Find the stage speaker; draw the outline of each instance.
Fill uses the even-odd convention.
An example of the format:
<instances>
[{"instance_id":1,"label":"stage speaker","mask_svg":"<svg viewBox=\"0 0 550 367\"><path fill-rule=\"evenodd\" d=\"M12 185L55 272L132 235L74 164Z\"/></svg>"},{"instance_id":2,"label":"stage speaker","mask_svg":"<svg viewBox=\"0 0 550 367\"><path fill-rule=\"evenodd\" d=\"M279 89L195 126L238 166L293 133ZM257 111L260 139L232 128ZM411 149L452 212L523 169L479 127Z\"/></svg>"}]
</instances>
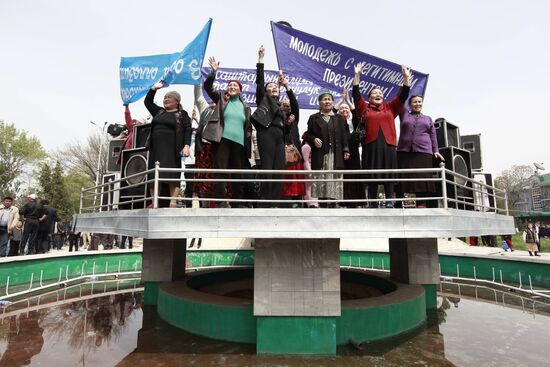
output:
<instances>
[{"instance_id":1,"label":"stage speaker","mask_svg":"<svg viewBox=\"0 0 550 367\"><path fill-rule=\"evenodd\" d=\"M148 124L134 125L133 142L133 147L136 148L146 147L150 138L151 130L151 123L146 123Z\"/></svg>"},{"instance_id":2,"label":"stage speaker","mask_svg":"<svg viewBox=\"0 0 550 367\"><path fill-rule=\"evenodd\" d=\"M104 211L117 210L118 206L120 194L120 182L112 182L120 179L120 173L118 172L112 173L104 174L102 179L102 183L105 184L110 183L106 186L102 186L101 205L100 211Z\"/></svg>"},{"instance_id":3,"label":"stage speaker","mask_svg":"<svg viewBox=\"0 0 550 367\"><path fill-rule=\"evenodd\" d=\"M148 161L149 153L147 149L143 147L141 148L129 149L122 151L121 168L121 177L119 207L121 209L131 209L142 208L146 207L145 202L133 203L129 203L127 201L145 198L147 195L147 185L143 184L147 179L146 171L148 166ZM136 186L129 186L138 184Z\"/></svg>"},{"instance_id":4,"label":"stage speaker","mask_svg":"<svg viewBox=\"0 0 550 367\"><path fill-rule=\"evenodd\" d=\"M482 171L483 169L481 150L481 143L480 134L476 134L472 135L464 135L460 137L461 141L462 148L470 152L471 157L472 169L474 171Z\"/></svg>"},{"instance_id":5,"label":"stage speaker","mask_svg":"<svg viewBox=\"0 0 550 367\"><path fill-rule=\"evenodd\" d=\"M436 129L436 134L439 148L446 147L455 147L460 148L460 135L458 126L454 125L450 123L444 118L439 118L434 121L434 126Z\"/></svg>"},{"instance_id":6,"label":"stage speaker","mask_svg":"<svg viewBox=\"0 0 550 367\"><path fill-rule=\"evenodd\" d=\"M123 139L114 139L109 141L109 145L107 161L107 172L120 172L120 164L117 164L117 161L122 151L125 140Z\"/></svg>"},{"instance_id":7,"label":"stage speaker","mask_svg":"<svg viewBox=\"0 0 550 367\"><path fill-rule=\"evenodd\" d=\"M471 178L472 174L470 153L466 150L452 146L439 149L440 154L445 158L445 167L450 170L461 175ZM447 173L447 180L455 183L456 184L447 183L447 196L452 199L463 201L472 204L474 203L471 181L461 177L456 177ZM463 209L468 210L473 210L475 206L462 203L458 204L450 201L447 205L451 208ZM438 197L441 195L441 188L439 187ZM435 164L439 164L438 160Z\"/></svg>"}]
</instances>

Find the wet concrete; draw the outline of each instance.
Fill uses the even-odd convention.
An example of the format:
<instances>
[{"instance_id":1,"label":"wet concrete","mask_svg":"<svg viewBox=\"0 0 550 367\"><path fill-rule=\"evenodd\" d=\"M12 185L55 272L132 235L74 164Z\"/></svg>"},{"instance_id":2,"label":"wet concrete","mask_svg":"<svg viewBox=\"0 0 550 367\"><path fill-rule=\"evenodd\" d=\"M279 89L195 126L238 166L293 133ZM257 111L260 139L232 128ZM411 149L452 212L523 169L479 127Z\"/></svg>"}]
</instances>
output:
<instances>
[{"instance_id":1,"label":"wet concrete","mask_svg":"<svg viewBox=\"0 0 550 367\"><path fill-rule=\"evenodd\" d=\"M429 323L411 333L386 341L367 345L338 347L338 356L330 357L255 356L255 345L222 342L192 335L169 325L158 318L154 307L141 307L141 293L121 293L84 300L80 299L53 306L30 304L0 311L0 366L116 366L127 367L148 366L294 366L298 367L336 366L534 366L538 367L546 365L546 349L550 340L550 306L514 295L478 288L446 284L441 289L443 296L439 298L440 309L431 315Z\"/></svg>"}]
</instances>

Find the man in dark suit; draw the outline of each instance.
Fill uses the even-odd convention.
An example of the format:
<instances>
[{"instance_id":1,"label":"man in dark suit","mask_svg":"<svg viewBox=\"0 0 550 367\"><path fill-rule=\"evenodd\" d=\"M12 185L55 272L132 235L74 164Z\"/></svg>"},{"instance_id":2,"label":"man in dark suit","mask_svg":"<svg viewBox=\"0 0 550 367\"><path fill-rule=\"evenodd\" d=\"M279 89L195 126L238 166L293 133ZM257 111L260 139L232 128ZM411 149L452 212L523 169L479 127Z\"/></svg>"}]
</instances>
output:
<instances>
[{"instance_id":1,"label":"man in dark suit","mask_svg":"<svg viewBox=\"0 0 550 367\"><path fill-rule=\"evenodd\" d=\"M54 231L55 225L58 219L57 214L57 210L49 206L49 201L45 199L40 202L47 216L45 220L41 221L39 225L38 236L38 251L41 253L47 253L50 249L51 236Z\"/></svg>"}]
</instances>

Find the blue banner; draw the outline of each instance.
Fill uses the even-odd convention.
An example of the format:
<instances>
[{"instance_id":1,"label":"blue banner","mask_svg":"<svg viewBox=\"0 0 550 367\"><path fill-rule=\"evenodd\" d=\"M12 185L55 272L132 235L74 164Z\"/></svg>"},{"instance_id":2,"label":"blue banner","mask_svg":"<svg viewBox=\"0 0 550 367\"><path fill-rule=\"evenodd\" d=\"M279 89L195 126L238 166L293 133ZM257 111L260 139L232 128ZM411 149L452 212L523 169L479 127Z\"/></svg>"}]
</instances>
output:
<instances>
[{"instance_id":1,"label":"blue banner","mask_svg":"<svg viewBox=\"0 0 550 367\"><path fill-rule=\"evenodd\" d=\"M210 18L207 23L193 41L186 46L183 51L171 54L134 57L122 57L120 63L120 90L123 103L128 104L134 102L145 96L151 86L162 79L166 84L199 84L201 81L201 69L208 40L212 21Z\"/></svg>"},{"instance_id":2,"label":"blue banner","mask_svg":"<svg viewBox=\"0 0 550 367\"><path fill-rule=\"evenodd\" d=\"M368 93L377 86L383 90L386 100L390 100L398 94L403 81L401 65L367 54L277 23L271 22L274 41L279 66L288 76L300 79L301 83L310 83L310 88L315 89L319 92L330 91L336 96L340 96L344 87L351 88L354 75L354 66L360 62L367 62L362 72L361 81L359 86L362 94L366 100ZM413 69L413 80L411 84L411 95L424 95L428 80L428 75ZM317 98L310 100L310 106L300 104L300 108L318 108Z\"/></svg>"},{"instance_id":3,"label":"blue banner","mask_svg":"<svg viewBox=\"0 0 550 367\"><path fill-rule=\"evenodd\" d=\"M242 83L243 89L241 96L244 101L251 107L255 107L256 79L256 69L227 68L219 68L216 75L216 79L214 83L214 89L221 91L226 91L228 82L232 80L237 80ZM306 109L318 109L317 99L318 95L322 91L320 87L314 85L310 82L296 76L290 75L286 75L290 87L293 91L301 108ZM268 70L264 70L264 77L266 83L272 82L277 84L278 80L278 71ZM202 68L203 79L206 79L211 69L207 67ZM284 88L280 89L282 98L285 98ZM210 102L205 90L203 92L205 98Z\"/></svg>"}]
</instances>

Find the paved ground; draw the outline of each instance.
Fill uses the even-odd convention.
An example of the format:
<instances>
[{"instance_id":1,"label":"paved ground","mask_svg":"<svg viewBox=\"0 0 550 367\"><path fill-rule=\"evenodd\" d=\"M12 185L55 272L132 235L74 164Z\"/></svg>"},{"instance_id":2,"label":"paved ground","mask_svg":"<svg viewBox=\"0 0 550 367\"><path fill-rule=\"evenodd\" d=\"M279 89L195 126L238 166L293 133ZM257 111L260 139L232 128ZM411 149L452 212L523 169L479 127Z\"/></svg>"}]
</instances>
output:
<instances>
[{"instance_id":1,"label":"paved ground","mask_svg":"<svg viewBox=\"0 0 550 367\"><path fill-rule=\"evenodd\" d=\"M439 254L448 255L471 256L518 259L539 262L546 262L550 263L550 253L542 253L540 257L530 257L527 251L517 250L513 252L505 252L499 247L470 246L458 239L438 239ZM342 239L341 246L341 250L362 250L371 251L388 252L388 239ZM204 239L199 250L216 250L247 249L251 249L251 240L247 239L233 238L226 239ZM54 256L69 256L73 254L68 252L68 246L64 246L61 250L51 250L48 254L42 255L30 255L36 258ZM135 239L133 250L121 250L116 247L106 251L101 245L98 252L125 251L142 251L142 239ZM17 257L14 258L1 258L0 262L4 262L23 258ZM197 240L191 249L192 250L197 250ZM79 254L88 250L80 248ZM188 240L188 245L190 244L190 240Z\"/></svg>"}]
</instances>

